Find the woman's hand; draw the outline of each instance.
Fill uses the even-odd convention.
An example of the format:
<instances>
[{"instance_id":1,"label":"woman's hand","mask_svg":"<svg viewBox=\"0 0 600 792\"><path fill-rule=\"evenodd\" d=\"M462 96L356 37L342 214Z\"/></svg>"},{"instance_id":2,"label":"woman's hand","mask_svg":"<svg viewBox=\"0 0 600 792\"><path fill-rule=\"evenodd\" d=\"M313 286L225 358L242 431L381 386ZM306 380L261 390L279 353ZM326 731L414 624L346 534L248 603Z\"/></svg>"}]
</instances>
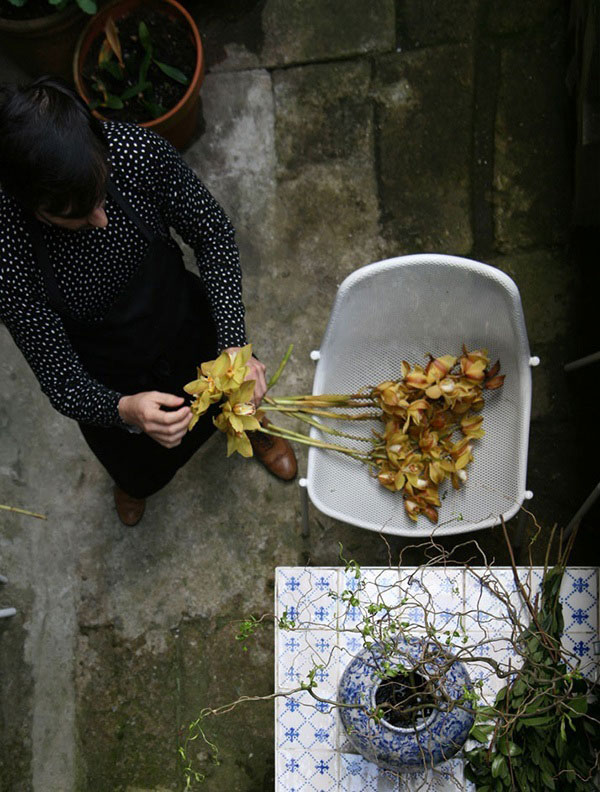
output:
<instances>
[{"instance_id":1,"label":"woman's hand","mask_svg":"<svg viewBox=\"0 0 600 792\"><path fill-rule=\"evenodd\" d=\"M123 396L119 401L118 410L121 417L124 422L138 427L160 444L167 448L172 448L180 444L182 439L186 432L191 418L191 409L187 406L183 406L184 398L170 394L153 391ZM161 407L180 408L175 410L162 410Z\"/></svg>"},{"instance_id":2,"label":"woman's hand","mask_svg":"<svg viewBox=\"0 0 600 792\"><path fill-rule=\"evenodd\" d=\"M267 390L266 373L266 367L258 360L253 356L249 359L247 364L249 371L244 380L255 380L254 392L252 402L258 407ZM224 350L226 352L235 354L242 348L238 347L231 347Z\"/></svg>"}]
</instances>

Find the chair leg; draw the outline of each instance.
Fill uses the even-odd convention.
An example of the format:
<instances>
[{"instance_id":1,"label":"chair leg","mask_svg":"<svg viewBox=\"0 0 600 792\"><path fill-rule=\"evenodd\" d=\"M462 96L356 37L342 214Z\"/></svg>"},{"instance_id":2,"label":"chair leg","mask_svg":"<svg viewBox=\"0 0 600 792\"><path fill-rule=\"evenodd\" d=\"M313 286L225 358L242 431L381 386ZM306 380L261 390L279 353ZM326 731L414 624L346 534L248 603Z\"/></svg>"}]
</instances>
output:
<instances>
[{"instance_id":1,"label":"chair leg","mask_svg":"<svg viewBox=\"0 0 600 792\"><path fill-rule=\"evenodd\" d=\"M301 478L298 483L300 490L301 517L302 527L301 535L304 539L310 536L309 509L308 493L307 488L307 479Z\"/></svg>"}]
</instances>

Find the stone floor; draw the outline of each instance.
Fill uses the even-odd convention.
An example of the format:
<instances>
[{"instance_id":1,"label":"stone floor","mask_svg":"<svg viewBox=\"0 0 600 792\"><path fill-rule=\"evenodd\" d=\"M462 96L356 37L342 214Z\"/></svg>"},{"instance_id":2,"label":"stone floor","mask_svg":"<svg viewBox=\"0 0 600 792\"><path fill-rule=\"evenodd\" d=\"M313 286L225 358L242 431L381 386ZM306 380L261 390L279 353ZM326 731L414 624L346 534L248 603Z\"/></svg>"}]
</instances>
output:
<instances>
[{"instance_id":1,"label":"stone floor","mask_svg":"<svg viewBox=\"0 0 600 792\"><path fill-rule=\"evenodd\" d=\"M202 124L185 157L229 213L236 227L243 261L249 336L272 372L291 341L296 349L280 386L290 392L309 392L313 378L309 350L318 347L338 284L358 266L392 256L433 250L476 258L507 271L521 290L532 351L543 360L535 371L528 486L536 493L530 505L543 529L533 555L541 561L551 524L565 525L599 478L593 455L596 368L565 376L563 363L598 350L594 233L570 227L573 110L564 84L569 52L566 15L560 0L261 0L187 0L205 41L208 71L202 90ZM188 724L203 707L273 690L272 633L267 629L244 651L235 638L240 618L271 611L276 565L339 565L338 550L368 566L387 563L388 548L379 536L332 520L310 509L308 530L303 529L297 484L281 484L241 457L226 459L221 435L213 438L164 491L152 498L141 526L125 530L113 512L110 480L87 449L75 425L52 410L4 328L0 326L0 502L44 512L47 522L0 511L0 572L9 577L0 605L14 605L19 614L0 628L0 791L5 792L131 792L180 790L183 783L177 750ZM207 792L259 792L273 788L273 705L245 704L214 722L209 736L220 746L221 764L205 763ZM598 510L586 523L574 551L573 563L598 564L597 545L591 541ZM486 552L504 564L509 559L498 529L475 535ZM515 518L510 532L517 545L534 530L529 517ZM12 64L0 57L0 76L7 81L19 76ZM392 557L411 541L391 540ZM406 560L418 564L423 551L410 550Z\"/></svg>"}]
</instances>

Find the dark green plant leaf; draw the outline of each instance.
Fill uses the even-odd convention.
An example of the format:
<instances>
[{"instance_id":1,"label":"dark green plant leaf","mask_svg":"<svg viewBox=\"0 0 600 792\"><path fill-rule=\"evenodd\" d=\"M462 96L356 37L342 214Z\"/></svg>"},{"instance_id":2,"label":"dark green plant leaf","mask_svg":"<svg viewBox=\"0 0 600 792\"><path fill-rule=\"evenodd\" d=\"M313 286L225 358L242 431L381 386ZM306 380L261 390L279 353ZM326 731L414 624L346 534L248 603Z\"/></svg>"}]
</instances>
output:
<instances>
[{"instance_id":1,"label":"dark green plant leaf","mask_svg":"<svg viewBox=\"0 0 600 792\"><path fill-rule=\"evenodd\" d=\"M140 66L138 80L139 83L143 83L147 82L147 76L148 70L152 60L151 55L151 49L145 53L143 60Z\"/></svg>"},{"instance_id":2,"label":"dark green plant leaf","mask_svg":"<svg viewBox=\"0 0 600 792\"><path fill-rule=\"evenodd\" d=\"M84 12L91 15L97 13L97 3L93 0L77 0L77 3L80 9Z\"/></svg>"},{"instance_id":3,"label":"dark green plant leaf","mask_svg":"<svg viewBox=\"0 0 600 792\"><path fill-rule=\"evenodd\" d=\"M28 0L9 0L9 1L12 5L16 7L20 7L24 6L27 1Z\"/></svg>"},{"instance_id":4,"label":"dark green plant leaf","mask_svg":"<svg viewBox=\"0 0 600 792\"><path fill-rule=\"evenodd\" d=\"M545 789L555 790L556 786L553 777L546 772L544 770L541 775L541 779Z\"/></svg>"},{"instance_id":5,"label":"dark green plant leaf","mask_svg":"<svg viewBox=\"0 0 600 792\"><path fill-rule=\"evenodd\" d=\"M104 61L101 65L100 63L99 66L117 80L122 80L124 76L123 72L119 65L113 59L108 61Z\"/></svg>"},{"instance_id":6,"label":"dark green plant leaf","mask_svg":"<svg viewBox=\"0 0 600 792\"><path fill-rule=\"evenodd\" d=\"M481 743L487 743L489 732L484 730L483 727L478 726L474 726L470 731L469 736Z\"/></svg>"},{"instance_id":7,"label":"dark green plant leaf","mask_svg":"<svg viewBox=\"0 0 600 792\"><path fill-rule=\"evenodd\" d=\"M167 64L158 61L154 58L154 62L159 68L162 72L172 79L180 83L185 85L189 84L189 78L180 70Z\"/></svg>"},{"instance_id":8,"label":"dark green plant leaf","mask_svg":"<svg viewBox=\"0 0 600 792\"><path fill-rule=\"evenodd\" d=\"M145 23L142 20L139 24L138 31L140 41L144 49L148 52L152 53L152 45L149 31Z\"/></svg>"},{"instance_id":9,"label":"dark green plant leaf","mask_svg":"<svg viewBox=\"0 0 600 792\"><path fill-rule=\"evenodd\" d=\"M165 108L153 101L147 100L143 100L143 104L148 110L152 115L152 119L158 118L166 113Z\"/></svg>"},{"instance_id":10,"label":"dark green plant leaf","mask_svg":"<svg viewBox=\"0 0 600 792\"><path fill-rule=\"evenodd\" d=\"M121 109L124 107L123 102L120 98L111 94L107 94L106 98L103 104L103 106L107 107L111 109Z\"/></svg>"},{"instance_id":11,"label":"dark green plant leaf","mask_svg":"<svg viewBox=\"0 0 600 792\"><path fill-rule=\"evenodd\" d=\"M575 698L569 701L568 704L569 708L573 710L577 713L584 714L587 712L588 707L587 698L584 696L580 696L582 697Z\"/></svg>"},{"instance_id":12,"label":"dark green plant leaf","mask_svg":"<svg viewBox=\"0 0 600 792\"><path fill-rule=\"evenodd\" d=\"M125 90L121 95L121 99L125 102L133 97L143 93L151 87L151 82L146 82L142 84L138 83Z\"/></svg>"},{"instance_id":13,"label":"dark green plant leaf","mask_svg":"<svg viewBox=\"0 0 600 792\"><path fill-rule=\"evenodd\" d=\"M522 753L522 749L517 745L509 740L505 735L497 741L497 745L500 752L506 756L515 757Z\"/></svg>"},{"instance_id":14,"label":"dark green plant leaf","mask_svg":"<svg viewBox=\"0 0 600 792\"><path fill-rule=\"evenodd\" d=\"M501 775L502 769L506 767L506 761L503 755L498 753L494 757L492 761L491 769L492 777L497 778Z\"/></svg>"},{"instance_id":15,"label":"dark green plant leaf","mask_svg":"<svg viewBox=\"0 0 600 792\"><path fill-rule=\"evenodd\" d=\"M530 727L533 726L544 726L552 722L554 718L553 714L529 718L522 719L523 724Z\"/></svg>"}]
</instances>

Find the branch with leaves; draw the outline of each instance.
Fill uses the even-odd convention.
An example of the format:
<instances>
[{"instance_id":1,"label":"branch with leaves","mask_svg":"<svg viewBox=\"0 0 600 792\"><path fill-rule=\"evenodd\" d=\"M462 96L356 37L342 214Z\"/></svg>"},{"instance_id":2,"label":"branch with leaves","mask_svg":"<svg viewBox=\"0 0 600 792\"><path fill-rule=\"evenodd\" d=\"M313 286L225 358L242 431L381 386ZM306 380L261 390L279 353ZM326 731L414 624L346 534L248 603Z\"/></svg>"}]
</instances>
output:
<instances>
[{"instance_id":1,"label":"branch with leaves","mask_svg":"<svg viewBox=\"0 0 600 792\"><path fill-rule=\"evenodd\" d=\"M350 586L341 592L318 593L337 601L341 611L329 624L305 622L294 614L252 616L240 621L237 639L245 651L256 632L271 625L285 633L314 628L354 634L363 648L376 646L383 651L376 670L384 685L399 679L408 693L399 701L389 700L382 706L365 705L373 721L417 723L432 709L449 706L443 697L444 664L435 669L427 658L446 657L448 664L460 660L474 675L494 675L505 683L493 700L483 697L483 679L476 679L453 706L475 708L476 720L464 753L467 778L473 781L478 792L592 790L599 767L600 725L596 685L582 675L580 659L560 644L563 625L559 599L560 587L572 543L558 549L556 565L545 565L541 593L533 596L528 584L522 581L527 568L517 569L509 539L506 535L516 588L526 610L516 607L515 593L486 557L477 541L471 540L447 550L433 540L403 548L396 563L392 563L391 550L384 536L389 556L388 567L381 570L375 581L366 579L358 562L340 555ZM203 778L203 770L195 766L193 745L199 740L208 744L213 760L218 760L218 751L207 735L211 720L251 701L307 696L299 705L308 707L323 703L336 708L344 705L319 693L320 672L338 661L343 642L336 641L328 656L315 649L305 678L293 689L262 696L243 696L225 705L204 708L188 729L180 750L188 790ZM436 594L426 588L427 571L465 569L485 593L486 609L480 600L444 626ZM413 637L425 639L427 650L422 663L410 667L398 661L398 642ZM501 634L516 660L502 663L489 653ZM416 569L406 570L402 557L416 550L421 551L428 560ZM361 612L357 627L344 627L351 608ZM422 610L422 624L418 624L408 616L416 606ZM398 571L398 582L389 583L389 570ZM424 770L435 771L424 754ZM455 560L468 554L466 566ZM419 677L428 679L426 687L420 686ZM352 656L343 651L347 663ZM412 594L416 585L420 596Z\"/></svg>"}]
</instances>

